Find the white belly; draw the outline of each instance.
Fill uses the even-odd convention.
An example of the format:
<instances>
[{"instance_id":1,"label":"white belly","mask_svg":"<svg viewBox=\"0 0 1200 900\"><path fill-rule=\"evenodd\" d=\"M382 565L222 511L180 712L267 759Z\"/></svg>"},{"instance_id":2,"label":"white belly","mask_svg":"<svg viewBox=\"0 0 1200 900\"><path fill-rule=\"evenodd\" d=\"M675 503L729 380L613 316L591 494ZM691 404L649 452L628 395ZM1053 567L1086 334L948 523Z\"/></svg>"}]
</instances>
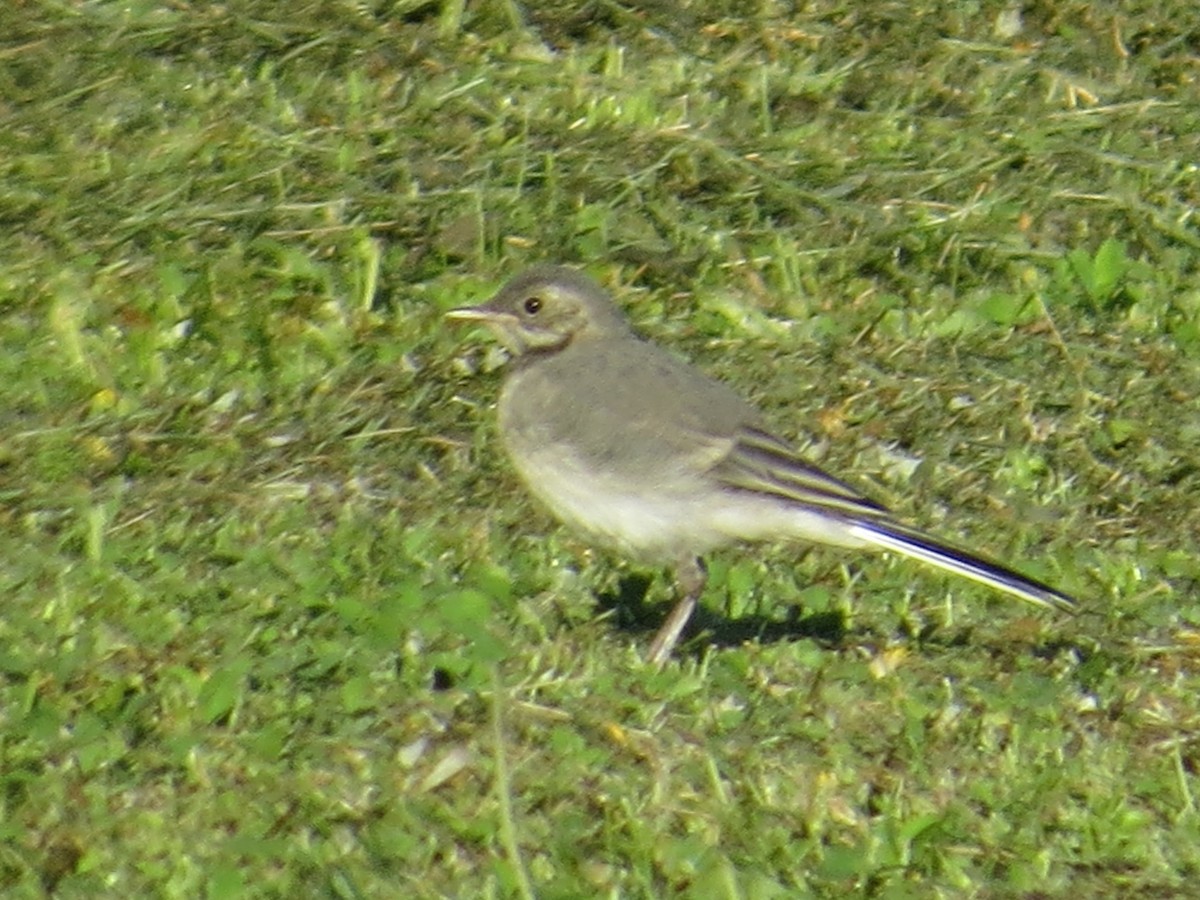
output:
<instances>
[{"instance_id":1,"label":"white belly","mask_svg":"<svg viewBox=\"0 0 1200 900\"><path fill-rule=\"evenodd\" d=\"M624 479L590 473L558 447L513 462L529 488L561 521L598 541L646 561L672 563L736 541L801 540L850 547L863 546L865 542L851 534L844 523L828 515L779 498L722 488L701 477L682 476L665 482L639 484L634 490Z\"/></svg>"}]
</instances>

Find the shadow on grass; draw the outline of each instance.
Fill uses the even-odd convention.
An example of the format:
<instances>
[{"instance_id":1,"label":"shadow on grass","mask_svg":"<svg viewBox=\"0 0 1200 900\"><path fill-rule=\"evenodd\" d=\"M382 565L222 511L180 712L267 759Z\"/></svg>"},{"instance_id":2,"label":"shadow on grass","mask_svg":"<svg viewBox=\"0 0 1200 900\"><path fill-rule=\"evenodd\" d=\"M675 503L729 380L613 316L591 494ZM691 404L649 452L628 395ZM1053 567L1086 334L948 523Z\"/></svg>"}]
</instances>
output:
<instances>
[{"instance_id":1,"label":"shadow on grass","mask_svg":"<svg viewBox=\"0 0 1200 900\"><path fill-rule=\"evenodd\" d=\"M698 653L705 645L721 647L736 647L753 640L764 643L810 639L833 645L841 644L847 633L846 620L842 612L826 612L804 615L795 607L789 607L789 617L783 621L760 615L747 615L731 618L700 604L685 629L681 641L681 646L703 634L708 640L692 648ZM597 595L597 604L601 611L611 613L617 628L625 632L653 633L662 625L674 603L648 603L646 597L653 578L643 573L625 575L619 580L615 590L602 592Z\"/></svg>"},{"instance_id":2,"label":"shadow on grass","mask_svg":"<svg viewBox=\"0 0 1200 900\"><path fill-rule=\"evenodd\" d=\"M781 620L753 614L731 618L700 604L682 635L680 647L697 656L707 647L735 648L749 641L771 643L809 639L834 649L842 646L851 634L845 614L839 611L824 611L806 615L797 607L788 607L788 618ZM1085 663L1096 654L1093 642L1073 638L1069 632L1035 641L1013 641L993 632L982 631L975 625L947 629L933 621L919 631L907 635L913 644L933 652L973 647L996 658L1027 652L1039 658L1050 659L1069 652ZM664 622L674 601L649 603L646 596L654 578L644 573L623 575L614 590L601 592L596 595L597 606L602 612L610 613L617 629L626 632L653 635Z\"/></svg>"}]
</instances>

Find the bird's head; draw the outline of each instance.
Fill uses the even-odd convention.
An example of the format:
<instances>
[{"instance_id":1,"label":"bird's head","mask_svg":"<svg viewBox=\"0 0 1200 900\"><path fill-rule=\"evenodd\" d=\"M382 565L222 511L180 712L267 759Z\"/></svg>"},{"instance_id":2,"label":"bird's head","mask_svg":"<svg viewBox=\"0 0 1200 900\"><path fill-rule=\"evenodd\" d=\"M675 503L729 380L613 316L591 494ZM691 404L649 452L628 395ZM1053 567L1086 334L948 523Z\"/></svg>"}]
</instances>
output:
<instances>
[{"instance_id":1,"label":"bird's head","mask_svg":"<svg viewBox=\"0 0 1200 900\"><path fill-rule=\"evenodd\" d=\"M511 279L491 300L482 305L451 310L447 315L450 319L482 322L490 328L505 347L515 355L561 349L575 341L626 334L629 329L624 317L610 296L588 277L573 269L560 266L536 266Z\"/></svg>"}]
</instances>

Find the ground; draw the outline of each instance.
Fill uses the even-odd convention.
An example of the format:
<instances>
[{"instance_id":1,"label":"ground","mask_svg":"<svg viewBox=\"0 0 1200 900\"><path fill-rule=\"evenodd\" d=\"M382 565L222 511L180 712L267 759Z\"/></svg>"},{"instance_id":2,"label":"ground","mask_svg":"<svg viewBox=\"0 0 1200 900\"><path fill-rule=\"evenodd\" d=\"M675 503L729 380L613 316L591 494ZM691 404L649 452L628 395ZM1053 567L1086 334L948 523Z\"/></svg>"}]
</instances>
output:
<instances>
[{"instance_id":1,"label":"ground","mask_svg":"<svg viewBox=\"0 0 1200 900\"><path fill-rule=\"evenodd\" d=\"M1192 892L1200 862L1200 467L1200 228L1200 16L1193 4L606 2L23 2L0 10L0 498L0 735L0 892L6 897L1166 897ZM670 581L568 534L525 496L495 441L493 407L505 359L481 331L446 326L444 310L480 299L534 260L580 265L612 289L640 331L735 385L823 464L924 528L984 550L1079 597L1080 615L1048 614L904 561L791 546L735 548L714 557L700 625L661 672L642 655L670 600Z\"/></svg>"}]
</instances>

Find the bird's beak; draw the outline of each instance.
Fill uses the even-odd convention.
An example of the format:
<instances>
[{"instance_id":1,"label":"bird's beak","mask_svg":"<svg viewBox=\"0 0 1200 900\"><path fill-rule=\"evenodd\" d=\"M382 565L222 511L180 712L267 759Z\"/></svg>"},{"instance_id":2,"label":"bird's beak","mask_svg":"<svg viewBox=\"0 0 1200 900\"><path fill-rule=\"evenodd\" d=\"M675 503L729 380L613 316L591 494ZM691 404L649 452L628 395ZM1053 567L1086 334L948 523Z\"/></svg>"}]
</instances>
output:
<instances>
[{"instance_id":1,"label":"bird's beak","mask_svg":"<svg viewBox=\"0 0 1200 900\"><path fill-rule=\"evenodd\" d=\"M445 317L452 320L465 321L495 322L498 318L498 314L494 311L482 306L478 307L465 307L453 309L445 313Z\"/></svg>"},{"instance_id":2,"label":"bird's beak","mask_svg":"<svg viewBox=\"0 0 1200 900\"><path fill-rule=\"evenodd\" d=\"M523 351L523 347L518 320L513 314L493 308L487 304L482 306L456 308L445 313L445 317L453 321L476 322L485 325L499 341L512 353L519 353Z\"/></svg>"}]
</instances>

